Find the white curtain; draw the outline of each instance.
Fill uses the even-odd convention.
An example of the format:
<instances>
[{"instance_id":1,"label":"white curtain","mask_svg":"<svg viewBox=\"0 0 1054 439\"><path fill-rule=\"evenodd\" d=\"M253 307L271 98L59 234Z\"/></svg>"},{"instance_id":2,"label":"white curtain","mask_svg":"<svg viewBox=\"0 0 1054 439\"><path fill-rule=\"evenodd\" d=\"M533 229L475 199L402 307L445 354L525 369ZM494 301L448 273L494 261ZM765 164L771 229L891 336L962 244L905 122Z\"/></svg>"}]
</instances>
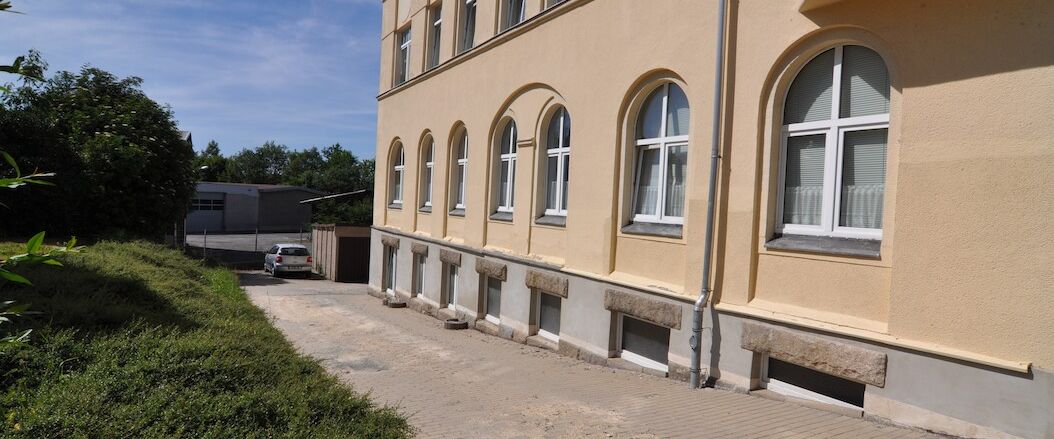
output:
<instances>
[{"instance_id":1,"label":"white curtain","mask_svg":"<svg viewBox=\"0 0 1054 439\"><path fill-rule=\"evenodd\" d=\"M820 225L822 210L825 143L825 134L791 137L787 141L783 222L787 224Z\"/></svg>"},{"instance_id":2,"label":"white curtain","mask_svg":"<svg viewBox=\"0 0 1054 439\"><path fill-rule=\"evenodd\" d=\"M686 175L687 169L687 145L678 145L668 147L665 203L665 216L678 217L683 217L684 209Z\"/></svg>"},{"instance_id":3,"label":"white curtain","mask_svg":"<svg viewBox=\"0 0 1054 439\"><path fill-rule=\"evenodd\" d=\"M882 227L882 211L884 196L884 184L886 168L886 156L887 128L870 130L847 132L844 137L839 226L878 229Z\"/></svg>"},{"instance_id":4,"label":"white curtain","mask_svg":"<svg viewBox=\"0 0 1054 439\"><path fill-rule=\"evenodd\" d=\"M635 209L635 214L651 215L655 215L658 200L660 169L660 150L656 149L649 149L641 151L639 159L639 172L637 183Z\"/></svg>"}]
</instances>

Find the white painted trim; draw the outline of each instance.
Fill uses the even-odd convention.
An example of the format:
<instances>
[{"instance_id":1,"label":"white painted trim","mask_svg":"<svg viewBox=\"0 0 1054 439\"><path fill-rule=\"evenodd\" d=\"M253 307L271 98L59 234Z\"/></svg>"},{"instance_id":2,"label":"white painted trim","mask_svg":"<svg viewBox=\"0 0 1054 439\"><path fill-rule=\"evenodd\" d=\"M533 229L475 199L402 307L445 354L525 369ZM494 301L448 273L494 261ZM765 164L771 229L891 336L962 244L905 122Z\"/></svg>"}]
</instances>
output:
<instances>
[{"instance_id":1,"label":"white painted trim","mask_svg":"<svg viewBox=\"0 0 1054 439\"><path fill-rule=\"evenodd\" d=\"M503 128L496 145L498 154L498 165L499 169L495 176L495 192L501 191L501 171L506 170L508 174L508 185L505 189L504 194L498 193L498 203L496 209L498 212L509 213L513 212L514 205L515 183L515 176L517 156L517 143L518 131L515 121L509 120ZM508 145L501 145L501 141L505 134L505 130L511 130L509 137L510 144ZM509 148L507 153L501 153L502 146L506 146ZM501 202L502 195L504 195L504 203Z\"/></svg>"},{"instance_id":2,"label":"white painted trim","mask_svg":"<svg viewBox=\"0 0 1054 439\"><path fill-rule=\"evenodd\" d=\"M835 56L832 79L832 98L830 119L826 120L790 124L782 126L780 138L775 232L783 234L794 234L859 239L882 240L884 230L846 227L839 226L840 201L844 142L845 132L878 129L889 129L890 113L846 118L840 118L841 103L842 63L844 45L835 46ZM820 225L790 224L784 223L787 143L789 138L820 134L825 136L823 195Z\"/></svg>"},{"instance_id":3,"label":"white painted trim","mask_svg":"<svg viewBox=\"0 0 1054 439\"><path fill-rule=\"evenodd\" d=\"M539 329L537 335L554 342L559 342L559 338L560 338L558 334L554 334L550 332L543 329Z\"/></svg>"},{"instance_id":4,"label":"white painted trim","mask_svg":"<svg viewBox=\"0 0 1054 439\"><path fill-rule=\"evenodd\" d=\"M565 167L570 155L570 147L569 140L564 137L564 115L569 119L566 108L560 107L551 117L545 131L545 137L548 142L548 132L554 122L558 121L558 145L553 149L546 143L545 161L541 164L545 170L545 177L542 184L545 195L545 215L562 216L567 216L566 201L563 195L566 178L569 184L569 178L565 173ZM548 169L548 161L551 157L557 159L555 202L550 203L548 193L549 176ZM548 207L551 203L555 208Z\"/></svg>"},{"instance_id":5,"label":"white painted trim","mask_svg":"<svg viewBox=\"0 0 1054 439\"><path fill-rule=\"evenodd\" d=\"M643 356L624 349L620 350L620 356L622 359L646 368L653 369L665 373L669 372L668 364L663 364Z\"/></svg>"},{"instance_id":6,"label":"white painted trim","mask_svg":"<svg viewBox=\"0 0 1054 439\"><path fill-rule=\"evenodd\" d=\"M634 174L632 198L630 204L633 222L647 222L665 224L683 224L683 216L669 216L665 214L666 202L667 170L669 151L672 147L684 146L687 151L689 135L667 136L667 119L669 88L672 82L667 82L661 86L663 95L661 110L660 137L636 140ZM654 212L637 214L638 209L637 202L641 183L640 179L643 163L642 158L645 150L659 149L659 173L657 198ZM634 125L639 120L645 108L642 106L638 111L633 120ZM683 214L687 213L687 203L682 200L685 205ZM644 97L644 105L650 94ZM688 185L686 180L686 190ZM687 198L687 194L683 195Z\"/></svg>"},{"instance_id":7,"label":"white painted trim","mask_svg":"<svg viewBox=\"0 0 1054 439\"><path fill-rule=\"evenodd\" d=\"M853 405L837 399L788 383L775 379L769 377L768 373L769 355L763 355L761 359L761 387L779 394L795 398L823 403L861 411L862 407Z\"/></svg>"}]
</instances>

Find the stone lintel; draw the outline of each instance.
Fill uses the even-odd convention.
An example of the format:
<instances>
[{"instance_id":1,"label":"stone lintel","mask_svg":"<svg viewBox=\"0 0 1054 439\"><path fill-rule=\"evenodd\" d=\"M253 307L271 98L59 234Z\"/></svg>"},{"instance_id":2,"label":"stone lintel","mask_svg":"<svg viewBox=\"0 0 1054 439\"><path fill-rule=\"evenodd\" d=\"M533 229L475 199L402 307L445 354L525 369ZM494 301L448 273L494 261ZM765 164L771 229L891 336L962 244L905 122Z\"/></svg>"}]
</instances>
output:
<instances>
[{"instance_id":1,"label":"stone lintel","mask_svg":"<svg viewBox=\"0 0 1054 439\"><path fill-rule=\"evenodd\" d=\"M772 326L746 322L743 326L741 345L743 349L767 355L774 358L860 383L884 387L886 374L887 356L883 353L844 343L824 339L814 335L796 332Z\"/></svg>"},{"instance_id":2,"label":"stone lintel","mask_svg":"<svg viewBox=\"0 0 1054 439\"><path fill-rule=\"evenodd\" d=\"M558 295L564 298L568 298L568 285L569 281L566 277L558 276L535 270L527 270L526 279L525 283L527 287L536 289Z\"/></svg>"},{"instance_id":3,"label":"stone lintel","mask_svg":"<svg viewBox=\"0 0 1054 439\"><path fill-rule=\"evenodd\" d=\"M626 314L667 328L676 329L681 329L682 311L681 306L641 295L637 295L617 290L606 290L604 304L605 309Z\"/></svg>"},{"instance_id":4,"label":"stone lintel","mask_svg":"<svg viewBox=\"0 0 1054 439\"><path fill-rule=\"evenodd\" d=\"M461 266L461 253L445 249L440 249L440 258L441 262L452 265L457 266Z\"/></svg>"},{"instance_id":5,"label":"stone lintel","mask_svg":"<svg viewBox=\"0 0 1054 439\"><path fill-rule=\"evenodd\" d=\"M416 242L411 244L411 252L418 255L427 256L429 247L423 243L418 243Z\"/></svg>"},{"instance_id":6,"label":"stone lintel","mask_svg":"<svg viewBox=\"0 0 1054 439\"><path fill-rule=\"evenodd\" d=\"M506 264L501 263L481 258L476 258L476 271L480 274L503 281L507 281L507 268Z\"/></svg>"},{"instance_id":7,"label":"stone lintel","mask_svg":"<svg viewBox=\"0 0 1054 439\"><path fill-rule=\"evenodd\" d=\"M400 247L400 241L398 237L386 235L382 235L381 240L382 244L385 246L397 249Z\"/></svg>"}]
</instances>

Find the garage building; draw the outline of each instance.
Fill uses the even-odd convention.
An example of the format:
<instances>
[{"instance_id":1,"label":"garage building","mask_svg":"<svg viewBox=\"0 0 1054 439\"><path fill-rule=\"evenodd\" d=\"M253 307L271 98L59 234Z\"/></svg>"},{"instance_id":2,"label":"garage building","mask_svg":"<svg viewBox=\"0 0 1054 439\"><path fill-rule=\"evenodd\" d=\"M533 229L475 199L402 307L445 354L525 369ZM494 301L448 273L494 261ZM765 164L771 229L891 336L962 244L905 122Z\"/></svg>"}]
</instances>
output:
<instances>
[{"instance_id":1,"label":"garage building","mask_svg":"<svg viewBox=\"0 0 1054 439\"><path fill-rule=\"evenodd\" d=\"M186 219L186 229L188 233L230 233L259 231L274 232L295 231L310 228L312 210L310 204L301 204L300 201L322 195L320 191L298 186L209 182L199 182Z\"/></svg>"}]
</instances>

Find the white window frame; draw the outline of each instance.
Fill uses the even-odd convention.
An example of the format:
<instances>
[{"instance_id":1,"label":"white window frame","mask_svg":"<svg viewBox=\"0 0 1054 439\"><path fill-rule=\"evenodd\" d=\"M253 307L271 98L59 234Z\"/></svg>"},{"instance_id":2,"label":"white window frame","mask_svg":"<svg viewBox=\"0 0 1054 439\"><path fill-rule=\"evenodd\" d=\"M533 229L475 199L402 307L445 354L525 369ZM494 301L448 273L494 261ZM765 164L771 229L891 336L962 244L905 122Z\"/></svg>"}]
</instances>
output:
<instances>
[{"instance_id":1,"label":"white window frame","mask_svg":"<svg viewBox=\"0 0 1054 439\"><path fill-rule=\"evenodd\" d=\"M569 184L569 178L564 175L565 171L565 161L569 160L570 150L569 140L564 138L564 116L567 112L565 107L560 107L553 115L550 119L549 125L546 129L546 138L548 141L548 131L552 123L559 118L559 125L558 148L550 148L546 144L546 159L543 164L546 174L544 179L546 198L546 207L544 213L548 216L567 216L567 210L564 206L566 200L564 200L564 183L566 179ZM556 192L555 209L549 208L548 189L548 160L553 157L557 157L557 185Z\"/></svg>"},{"instance_id":2,"label":"white window frame","mask_svg":"<svg viewBox=\"0 0 1054 439\"><path fill-rule=\"evenodd\" d=\"M525 21L526 15L526 0L503 0L503 16L501 32L511 29ZM519 11L513 11L514 3L519 1Z\"/></svg>"},{"instance_id":3,"label":"white window frame","mask_svg":"<svg viewBox=\"0 0 1054 439\"><path fill-rule=\"evenodd\" d=\"M518 130L514 121L509 120L504 126L499 136L496 144L498 155L498 171L495 175L495 192L497 195L497 212L510 213L514 212L515 175L517 156L517 142ZM501 197L499 193L501 190L501 172L504 168L508 171L509 179L509 183L505 191L505 204L500 203ZM504 136L505 131L511 127L512 130L509 141L509 153L501 153L502 146L501 141Z\"/></svg>"},{"instance_id":4,"label":"white window frame","mask_svg":"<svg viewBox=\"0 0 1054 439\"><path fill-rule=\"evenodd\" d=\"M442 17L442 4L440 3L429 9L432 20L430 29L431 33L429 40L427 65L425 69L431 69L439 65L441 41Z\"/></svg>"},{"instance_id":5,"label":"white window frame","mask_svg":"<svg viewBox=\"0 0 1054 439\"><path fill-rule=\"evenodd\" d=\"M764 354L761 358L761 387L773 392L783 395L805 400L809 400L855 410L859 410L863 408L858 406L788 383L775 379L769 377L768 372L769 356Z\"/></svg>"},{"instance_id":6,"label":"white window frame","mask_svg":"<svg viewBox=\"0 0 1054 439\"><path fill-rule=\"evenodd\" d=\"M489 287L491 279L493 279L499 283L501 289L504 289L504 282L489 276L484 276L483 299L483 311L485 320L500 326L500 302L498 311L499 315L493 315L489 313L490 298L489 297ZM499 295L502 293L499 290Z\"/></svg>"},{"instance_id":7,"label":"white window frame","mask_svg":"<svg viewBox=\"0 0 1054 439\"><path fill-rule=\"evenodd\" d=\"M407 82L410 78L410 61L412 37L411 32L412 27L408 26L397 33L399 41L399 48L397 60L397 65L400 69L396 71L395 85L399 85Z\"/></svg>"},{"instance_id":8,"label":"white window frame","mask_svg":"<svg viewBox=\"0 0 1054 439\"><path fill-rule=\"evenodd\" d=\"M428 148L427 153L424 158L424 167L421 174L427 175L427 178L422 178L422 196L423 200L422 207L432 207L432 197L434 177L434 164L435 142L433 137L429 137L426 148Z\"/></svg>"},{"instance_id":9,"label":"white window frame","mask_svg":"<svg viewBox=\"0 0 1054 439\"><path fill-rule=\"evenodd\" d=\"M392 179L391 204L401 206L403 203L403 196L404 186L403 188L405 169L405 153L402 145L401 144L397 146L398 152L396 159L392 167Z\"/></svg>"},{"instance_id":10,"label":"white window frame","mask_svg":"<svg viewBox=\"0 0 1054 439\"><path fill-rule=\"evenodd\" d=\"M884 230L838 226L841 196L842 164L845 133L849 132L882 129L887 129L887 155L888 153L888 131L890 118L889 113L845 118L840 118L843 50L846 45L840 45L833 48L835 52L830 118L826 120L787 124L783 125L781 130L776 232L780 234L802 235L875 240L882 240ZM822 204L820 225L789 224L784 222L784 208L787 144L790 137L825 134L825 147L823 184L824 190ZM817 56L827 51L820 52Z\"/></svg>"},{"instance_id":11,"label":"white window frame","mask_svg":"<svg viewBox=\"0 0 1054 439\"><path fill-rule=\"evenodd\" d=\"M534 307L537 311L537 320L535 323L538 329L536 334L548 340L558 343L560 338L559 334L555 334L541 328L541 299L543 294L549 294L541 290L536 290L534 298ZM557 295L551 295L561 300L561 326L562 324L562 312L563 306L562 302L563 298Z\"/></svg>"},{"instance_id":12,"label":"white window frame","mask_svg":"<svg viewBox=\"0 0 1054 439\"><path fill-rule=\"evenodd\" d=\"M632 222L638 222L683 225L683 216L665 216L667 169L669 150L674 147L684 146L687 151L689 135L671 136L664 136L667 132L667 115L669 95L669 87L673 82L667 82L660 86L663 90L663 99L661 111L660 137L654 138L640 139L635 141L635 155L633 189L631 203ZM659 176L659 190L656 203L656 211L652 214L637 214L637 204L644 151L660 149ZM643 95L642 105L633 121L634 127L640 128L638 122L647 103L647 98L660 87L656 87ZM687 212L687 200L684 200L685 204L684 211Z\"/></svg>"},{"instance_id":13,"label":"white window frame","mask_svg":"<svg viewBox=\"0 0 1054 439\"><path fill-rule=\"evenodd\" d=\"M398 249L390 246L385 246L387 259L384 261L386 265L385 269L387 276L386 294L395 295L395 285L397 281Z\"/></svg>"},{"instance_id":14,"label":"white window frame","mask_svg":"<svg viewBox=\"0 0 1054 439\"><path fill-rule=\"evenodd\" d=\"M458 54L465 52L475 47L474 41L476 22L478 19L477 0L465 0L461 6L458 19L459 23L458 29L457 50ZM470 22L468 14L469 9L473 10L473 15ZM466 39L466 34L471 34L472 39Z\"/></svg>"},{"instance_id":15,"label":"white window frame","mask_svg":"<svg viewBox=\"0 0 1054 439\"><path fill-rule=\"evenodd\" d=\"M460 131L457 144L453 152L453 164L452 169L453 175L451 181L454 186L451 191L453 209L465 209L466 205L465 203L467 174L468 154L468 136L466 131Z\"/></svg>"},{"instance_id":16,"label":"white window frame","mask_svg":"<svg viewBox=\"0 0 1054 439\"><path fill-rule=\"evenodd\" d=\"M618 356L624 360L638 365L664 373L669 373L669 365L658 362L639 354L634 353L623 348L623 326L624 320L627 316L625 314L619 313L618 315L616 333L617 338ZM667 351L667 356L670 354Z\"/></svg>"},{"instance_id":17,"label":"white window frame","mask_svg":"<svg viewBox=\"0 0 1054 439\"><path fill-rule=\"evenodd\" d=\"M458 265L447 263L445 266L447 271L444 274L447 290L445 299L447 303L443 304L447 309L456 310L457 297L460 274Z\"/></svg>"}]
</instances>

